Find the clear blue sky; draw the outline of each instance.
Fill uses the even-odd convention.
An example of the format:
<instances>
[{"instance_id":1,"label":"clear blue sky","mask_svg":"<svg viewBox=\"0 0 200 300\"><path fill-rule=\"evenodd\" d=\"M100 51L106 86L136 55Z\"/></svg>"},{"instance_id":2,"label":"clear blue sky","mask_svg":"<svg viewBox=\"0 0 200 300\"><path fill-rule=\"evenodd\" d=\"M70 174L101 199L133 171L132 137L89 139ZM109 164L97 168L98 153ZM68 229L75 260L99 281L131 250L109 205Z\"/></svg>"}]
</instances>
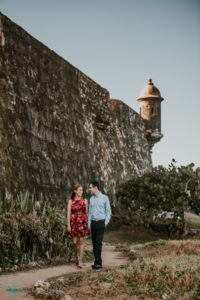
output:
<instances>
[{"instance_id":1,"label":"clear blue sky","mask_svg":"<svg viewBox=\"0 0 200 300\"><path fill-rule=\"evenodd\" d=\"M164 138L154 146L152 156L154 166L161 164L168 166L172 158L176 159L179 165L185 165L191 162L195 162L195 167L200 166L200 33L200 0L53 0L0 0L0 11L27 31L36 38L109 91L111 98L120 99L139 113L139 104L136 100L141 89L146 85L148 78L152 78L155 85L160 91L164 100L162 104L162 131Z\"/></svg>"}]
</instances>

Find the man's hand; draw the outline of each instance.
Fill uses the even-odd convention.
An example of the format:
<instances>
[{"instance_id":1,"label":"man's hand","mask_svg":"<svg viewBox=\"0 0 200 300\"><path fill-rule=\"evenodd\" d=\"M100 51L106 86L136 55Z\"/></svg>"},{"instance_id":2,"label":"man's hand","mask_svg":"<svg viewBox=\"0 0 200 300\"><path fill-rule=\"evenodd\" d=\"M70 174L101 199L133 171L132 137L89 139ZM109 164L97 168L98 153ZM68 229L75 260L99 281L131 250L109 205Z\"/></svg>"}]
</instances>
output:
<instances>
[{"instance_id":1,"label":"man's hand","mask_svg":"<svg viewBox=\"0 0 200 300\"><path fill-rule=\"evenodd\" d=\"M88 232L90 233L91 232L91 228L89 226L88 228Z\"/></svg>"}]
</instances>

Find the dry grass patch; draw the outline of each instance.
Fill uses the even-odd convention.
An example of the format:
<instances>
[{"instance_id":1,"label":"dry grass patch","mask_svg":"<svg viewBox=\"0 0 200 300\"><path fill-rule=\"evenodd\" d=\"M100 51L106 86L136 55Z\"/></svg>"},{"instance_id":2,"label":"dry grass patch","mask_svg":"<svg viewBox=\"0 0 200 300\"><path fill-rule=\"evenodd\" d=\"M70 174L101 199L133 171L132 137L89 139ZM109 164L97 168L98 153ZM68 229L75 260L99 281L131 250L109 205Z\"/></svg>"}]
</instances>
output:
<instances>
[{"instance_id":1,"label":"dry grass patch","mask_svg":"<svg viewBox=\"0 0 200 300\"><path fill-rule=\"evenodd\" d=\"M108 269L102 269L99 271L88 270L90 271L70 274L66 274L60 281L59 278L50 279L50 288L60 290L69 295L75 300L101 300L106 299L123 300L127 299L154 300L162 299L179 300L200 300L200 240L174 241L168 241L160 240L156 242L152 242L136 246L139 257L127 265L116 268Z\"/></svg>"},{"instance_id":2,"label":"dry grass patch","mask_svg":"<svg viewBox=\"0 0 200 300\"><path fill-rule=\"evenodd\" d=\"M172 252L176 255L182 255L180 254L191 255L199 255L200 257L200 240L193 240L189 239L191 240L180 241L172 240L167 242L164 249L162 250L170 252Z\"/></svg>"},{"instance_id":3,"label":"dry grass patch","mask_svg":"<svg viewBox=\"0 0 200 300\"><path fill-rule=\"evenodd\" d=\"M192 300L200 299L200 240L188 240L186 241L168 241L159 247L153 247L153 243L147 243L142 245L142 247L138 245L137 250L141 254L140 259L133 262L127 270L126 275L127 284L133 285L133 293L144 297L151 296L155 299L194 299Z\"/></svg>"},{"instance_id":4,"label":"dry grass patch","mask_svg":"<svg viewBox=\"0 0 200 300\"><path fill-rule=\"evenodd\" d=\"M140 297L147 297L151 296L155 299L181 299L179 300L188 299L199 299L190 297L195 297L198 292L198 288L200 287L200 269L199 271L200 260L197 256L189 257L183 257L185 256L177 257L168 256L166 257L150 258L142 259L135 261L131 264L127 270L125 277L127 283L130 287L132 284L132 294L136 295L140 295Z\"/></svg>"},{"instance_id":5,"label":"dry grass patch","mask_svg":"<svg viewBox=\"0 0 200 300\"><path fill-rule=\"evenodd\" d=\"M180 254L187 255L199 255L200 257L200 240L195 240L189 239L187 240L170 240L168 241L164 240L160 240L153 242L148 242L144 244L139 244L133 245L132 244L131 249L135 249L137 251L144 257L149 257L162 255L182 255Z\"/></svg>"},{"instance_id":6,"label":"dry grass patch","mask_svg":"<svg viewBox=\"0 0 200 300\"><path fill-rule=\"evenodd\" d=\"M104 269L106 270L95 271L81 272L77 273L67 274L60 280L56 278L49 279L50 284L50 288L52 291L56 289L62 291L69 295L75 300L87 300L118 299L129 299L127 293L123 293L126 291L126 283L124 279L124 271L115 269L109 270L111 269ZM49 299L56 299L52 298L50 294L48 294ZM118 298L119 294L121 295L121 298Z\"/></svg>"}]
</instances>

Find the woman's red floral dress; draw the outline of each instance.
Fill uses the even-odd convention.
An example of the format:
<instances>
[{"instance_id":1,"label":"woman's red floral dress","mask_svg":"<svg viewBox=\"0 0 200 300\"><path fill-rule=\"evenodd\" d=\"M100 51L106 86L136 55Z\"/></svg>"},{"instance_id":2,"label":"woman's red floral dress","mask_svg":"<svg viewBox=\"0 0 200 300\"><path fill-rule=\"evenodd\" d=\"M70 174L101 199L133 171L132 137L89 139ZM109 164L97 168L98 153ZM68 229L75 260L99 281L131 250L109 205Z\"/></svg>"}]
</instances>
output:
<instances>
[{"instance_id":1,"label":"woman's red floral dress","mask_svg":"<svg viewBox=\"0 0 200 300\"><path fill-rule=\"evenodd\" d=\"M86 212L86 207L85 200L86 199L82 198L79 200L71 199L72 203L71 204L71 215L70 220L71 232L69 232L68 231L67 236L72 237L83 237L88 235L88 218Z\"/></svg>"}]
</instances>

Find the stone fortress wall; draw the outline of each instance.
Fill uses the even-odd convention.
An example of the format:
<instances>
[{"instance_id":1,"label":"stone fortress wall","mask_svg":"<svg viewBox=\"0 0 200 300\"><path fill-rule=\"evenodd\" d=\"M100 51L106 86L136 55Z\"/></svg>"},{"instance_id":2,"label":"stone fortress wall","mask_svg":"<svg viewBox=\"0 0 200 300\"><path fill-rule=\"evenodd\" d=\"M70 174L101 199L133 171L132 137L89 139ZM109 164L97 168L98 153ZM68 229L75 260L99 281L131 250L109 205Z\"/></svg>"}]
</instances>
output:
<instances>
[{"instance_id":1,"label":"stone fortress wall","mask_svg":"<svg viewBox=\"0 0 200 300\"><path fill-rule=\"evenodd\" d=\"M145 136L145 125L140 115L121 101L109 98L109 92L44 45L35 39L20 27L0 13L1 24L0 33L1 48L0 53L0 178L1 194L6 190L12 193L27 190L37 194L41 192L52 203L58 203L64 205L74 184L81 183L86 190L90 180L98 180L103 183L103 191L109 195L114 206L116 199L115 194L120 182L128 179L132 176L140 175L151 169L152 165L149 146Z\"/></svg>"}]
</instances>

